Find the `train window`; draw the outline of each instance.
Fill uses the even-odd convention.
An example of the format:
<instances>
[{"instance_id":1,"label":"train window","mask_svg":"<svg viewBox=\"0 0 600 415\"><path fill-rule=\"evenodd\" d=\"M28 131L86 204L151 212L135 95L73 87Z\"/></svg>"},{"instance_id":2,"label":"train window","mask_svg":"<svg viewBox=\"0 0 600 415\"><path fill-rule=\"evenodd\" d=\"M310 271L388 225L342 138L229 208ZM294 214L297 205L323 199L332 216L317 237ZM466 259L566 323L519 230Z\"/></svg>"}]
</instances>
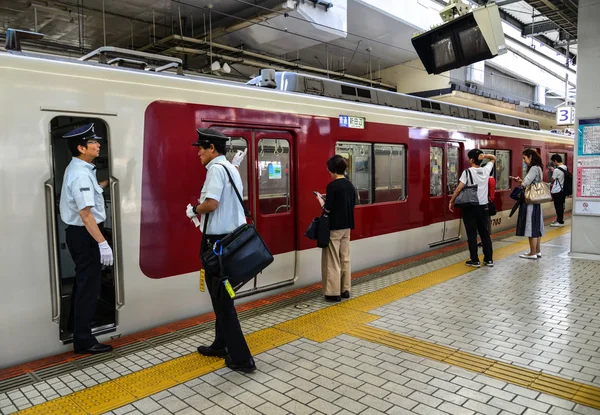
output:
<instances>
[{"instance_id":1,"label":"train window","mask_svg":"<svg viewBox=\"0 0 600 415\"><path fill-rule=\"evenodd\" d=\"M431 109L431 103L429 101L421 100L421 106L422 108Z\"/></svg>"},{"instance_id":2,"label":"train window","mask_svg":"<svg viewBox=\"0 0 600 415\"><path fill-rule=\"evenodd\" d=\"M448 195L452 195L458 186L459 180L459 174L462 174L459 170L460 161L459 158L459 146L449 146L447 150L447 191Z\"/></svg>"},{"instance_id":3,"label":"train window","mask_svg":"<svg viewBox=\"0 0 600 415\"><path fill-rule=\"evenodd\" d=\"M371 144L339 142L336 145L336 153L344 157L348 163L348 179L352 182L356 189L358 197L357 204L368 204L372 203L371 168Z\"/></svg>"},{"instance_id":4,"label":"train window","mask_svg":"<svg viewBox=\"0 0 600 415\"><path fill-rule=\"evenodd\" d=\"M483 153L492 154L496 156L496 160L493 172L496 182L496 190L510 190L510 181L509 177L510 173L510 150L504 150L482 149Z\"/></svg>"},{"instance_id":5,"label":"train window","mask_svg":"<svg viewBox=\"0 0 600 415\"><path fill-rule=\"evenodd\" d=\"M375 193L374 202L377 203L402 200L406 199L406 151L404 145L396 145L374 144L375 164Z\"/></svg>"},{"instance_id":6,"label":"train window","mask_svg":"<svg viewBox=\"0 0 600 415\"><path fill-rule=\"evenodd\" d=\"M357 88L357 92L359 97L366 98L370 99L371 97L371 91L370 91L366 89Z\"/></svg>"},{"instance_id":7,"label":"train window","mask_svg":"<svg viewBox=\"0 0 600 415\"><path fill-rule=\"evenodd\" d=\"M495 165L496 190L510 190L510 181L509 177L510 173L510 156L511 152L508 150L497 150L495 155L497 159Z\"/></svg>"},{"instance_id":8,"label":"train window","mask_svg":"<svg viewBox=\"0 0 600 415\"><path fill-rule=\"evenodd\" d=\"M247 149L247 143L245 139L240 137L232 137L228 143L227 149L226 158L231 161L237 152L239 150L243 151ZM245 157L240 166L239 170L243 185L243 197L246 204L248 203L248 165L247 161L248 157Z\"/></svg>"},{"instance_id":9,"label":"train window","mask_svg":"<svg viewBox=\"0 0 600 415\"><path fill-rule=\"evenodd\" d=\"M438 103L431 103L431 107L433 110L437 110L441 111L441 105Z\"/></svg>"},{"instance_id":10,"label":"train window","mask_svg":"<svg viewBox=\"0 0 600 415\"><path fill-rule=\"evenodd\" d=\"M259 196L260 214L283 214L288 212L291 208L290 179L289 171L290 155L290 147L288 141L284 139L261 139L258 143L259 154L258 155L258 178Z\"/></svg>"},{"instance_id":11,"label":"train window","mask_svg":"<svg viewBox=\"0 0 600 415\"><path fill-rule=\"evenodd\" d=\"M345 85L341 85L341 90L342 94L356 96L356 88L347 86Z\"/></svg>"},{"instance_id":12,"label":"train window","mask_svg":"<svg viewBox=\"0 0 600 415\"><path fill-rule=\"evenodd\" d=\"M442 171L443 161L443 148L439 147L433 147L433 145L430 149L430 195L435 197L442 196L442 190L443 186L442 179L443 175Z\"/></svg>"}]
</instances>

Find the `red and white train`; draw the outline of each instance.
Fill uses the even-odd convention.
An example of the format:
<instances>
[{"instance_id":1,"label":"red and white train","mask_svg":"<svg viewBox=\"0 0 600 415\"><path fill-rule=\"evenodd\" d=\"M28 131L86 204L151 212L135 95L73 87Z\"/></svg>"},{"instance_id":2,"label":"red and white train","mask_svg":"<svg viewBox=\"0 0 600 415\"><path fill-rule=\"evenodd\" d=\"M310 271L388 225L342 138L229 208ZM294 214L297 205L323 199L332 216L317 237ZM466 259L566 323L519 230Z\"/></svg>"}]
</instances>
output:
<instances>
[{"instance_id":1,"label":"red and white train","mask_svg":"<svg viewBox=\"0 0 600 415\"><path fill-rule=\"evenodd\" d=\"M466 152L474 146L496 152L498 158L496 203L499 212L492 222L494 230L511 228L516 220L507 218L511 206L509 176L523 176L521 153L527 146L539 149L544 160L560 152L572 166L573 139L535 129L535 123L480 111L392 93L388 97L412 102L416 106L370 101L377 91L330 80L284 73L277 75L278 88L272 89L167 73L119 68L105 64L0 51L0 174L1 292L2 334L0 338L0 368L68 350L70 295L74 273L58 211L62 174L70 159L62 134L84 123L96 122L96 132L104 138L97 166L99 178L112 180L105 194L108 216L105 225L115 252L116 264L103 270L102 293L94 326L101 341L211 311L209 295L199 291L199 232L185 215L185 206L198 198L205 174L192 145L197 127L215 127L233 138L228 149L249 148L242 170L245 197L261 234L276 258L273 264L243 289L245 296L265 296L269 290L281 291L320 281L320 251L303 233L320 209L312 191L324 192L329 179L325 162L336 151L350 160L349 174L359 193L360 203L356 209L356 228L352 233L352 266L356 271L429 250L433 246L462 238L460 212L450 213L447 208L449 198L466 163ZM306 93L290 92L290 84L306 86ZM547 216L555 213L549 203L543 210ZM341 91L327 96L332 87Z\"/></svg>"}]
</instances>

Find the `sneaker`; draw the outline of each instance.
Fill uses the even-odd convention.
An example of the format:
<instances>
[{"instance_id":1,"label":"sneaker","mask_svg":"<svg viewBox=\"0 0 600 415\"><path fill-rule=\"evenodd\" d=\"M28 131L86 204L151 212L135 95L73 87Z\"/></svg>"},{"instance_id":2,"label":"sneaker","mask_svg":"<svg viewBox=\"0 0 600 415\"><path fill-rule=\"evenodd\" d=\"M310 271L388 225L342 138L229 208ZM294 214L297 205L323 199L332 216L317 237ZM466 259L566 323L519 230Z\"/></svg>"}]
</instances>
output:
<instances>
[{"instance_id":1,"label":"sneaker","mask_svg":"<svg viewBox=\"0 0 600 415\"><path fill-rule=\"evenodd\" d=\"M521 258L528 259L538 259L538 255L536 254L530 255L526 254L522 254L518 256Z\"/></svg>"},{"instance_id":2,"label":"sneaker","mask_svg":"<svg viewBox=\"0 0 600 415\"><path fill-rule=\"evenodd\" d=\"M481 266L479 261L472 261L470 260L465 262L465 265L468 266L476 268L480 268L480 266Z\"/></svg>"},{"instance_id":3,"label":"sneaker","mask_svg":"<svg viewBox=\"0 0 600 415\"><path fill-rule=\"evenodd\" d=\"M538 258L542 258L542 254L538 252L536 255Z\"/></svg>"},{"instance_id":4,"label":"sneaker","mask_svg":"<svg viewBox=\"0 0 600 415\"><path fill-rule=\"evenodd\" d=\"M556 221L552 221L550 224L550 226L554 226L559 223Z\"/></svg>"},{"instance_id":5,"label":"sneaker","mask_svg":"<svg viewBox=\"0 0 600 415\"><path fill-rule=\"evenodd\" d=\"M491 261L484 261L484 265L486 265L488 267L494 267L494 263L493 260L489 260Z\"/></svg>"}]
</instances>

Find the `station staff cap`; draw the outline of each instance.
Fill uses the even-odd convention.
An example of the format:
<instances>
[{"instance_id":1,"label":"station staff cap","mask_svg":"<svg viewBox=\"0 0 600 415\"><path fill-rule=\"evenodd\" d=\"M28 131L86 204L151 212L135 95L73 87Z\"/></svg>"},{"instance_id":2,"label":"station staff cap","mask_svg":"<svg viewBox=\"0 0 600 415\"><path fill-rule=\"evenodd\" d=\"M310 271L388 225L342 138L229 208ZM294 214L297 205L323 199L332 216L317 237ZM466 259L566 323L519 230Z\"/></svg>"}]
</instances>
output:
<instances>
[{"instance_id":1,"label":"station staff cap","mask_svg":"<svg viewBox=\"0 0 600 415\"><path fill-rule=\"evenodd\" d=\"M103 138L95 135L94 124L92 123L88 124L73 130L63 136L63 138L80 142L84 142L88 140L97 140Z\"/></svg>"},{"instance_id":2,"label":"station staff cap","mask_svg":"<svg viewBox=\"0 0 600 415\"><path fill-rule=\"evenodd\" d=\"M210 129L197 129L198 139L193 145L198 147L203 146L207 146L211 144L225 144L231 138L216 130Z\"/></svg>"}]
</instances>

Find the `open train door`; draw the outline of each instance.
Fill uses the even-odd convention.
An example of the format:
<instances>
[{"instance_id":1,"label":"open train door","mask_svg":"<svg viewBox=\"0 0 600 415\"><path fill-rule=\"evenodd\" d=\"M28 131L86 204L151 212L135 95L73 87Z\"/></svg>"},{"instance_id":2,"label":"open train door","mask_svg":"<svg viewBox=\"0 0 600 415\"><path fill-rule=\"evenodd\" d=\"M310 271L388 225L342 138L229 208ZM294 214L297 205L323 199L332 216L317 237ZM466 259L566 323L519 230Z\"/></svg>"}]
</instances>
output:
<instances>
[{"instance_id":1,"label":"open train door","mask_svg":"<svg viewBox=\"0 0 600 415\"><path fill-rule=\"evenodd\" d=\"M226 158L230 161L238 150L248 149L247 155L239 169L244 187L244 202L251 213L257 229L276 259L270 266L239 290L238 296L243 296L258 292L277 288L294 283L296 278L296 241L293 156L294 156L294 137L286 131L250 129L210 126L231 137L227 150Z\"/></svg>"},{"instance_id":2,"label":"open train door","mask_svg":"<svg viewBox=\"0 0 600 415\"><path fill-rule=\"evenodd\" d=\"M449 211L449 202L457 186L461 173L460 144L452 142L440 142L436 141L431 143L430 148L430 213L432 224L439 226L439 233L437 232L429 242L430 248L439 245L456 241L460 239L461 224L460 220L461 214L460 209L455 209L454 213Z\"/></svg>"}]
</instances>

